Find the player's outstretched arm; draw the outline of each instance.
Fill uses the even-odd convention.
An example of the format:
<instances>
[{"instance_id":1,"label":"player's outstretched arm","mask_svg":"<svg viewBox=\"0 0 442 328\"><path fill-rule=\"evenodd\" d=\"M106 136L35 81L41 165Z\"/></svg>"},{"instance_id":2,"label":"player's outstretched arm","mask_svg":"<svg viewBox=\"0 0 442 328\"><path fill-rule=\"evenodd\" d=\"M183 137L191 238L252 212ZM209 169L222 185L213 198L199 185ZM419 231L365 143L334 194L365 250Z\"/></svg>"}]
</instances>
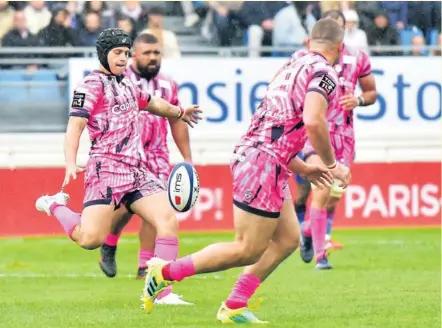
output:
<instances>
[{"instance_id":1,"label":"player's outstretched arm","mask_svg":"<svg viewBox=\"0 0 442 328\"><path fill-rule=\"evenodd\" d=\"M165 100L159 97L153 96L152 95L147 106L145 109L146 110L158 116L166 117L171 118L180 118L180 114L182 117L182 112L183 110L179 107L171 104Z\"/></svg>"},{"instance_id":2,"label":"player's outstretched arm","mask_svg":"<svg viewBox=\"0 0 442 328\"><path fill-rule=\"evenodd\" d=\"M150 112L154 114L159 116L180 119L188 124L193 128L193 124L197 124L202 118L199 114L203 111L196 105L192 105L184 109L180 107L171 104L163 99L159 97L151 96L147 106L145 109Z\"/></svg>"},{"instance_id":3,"label":"player's outstretched arm","mask_svg":"<svg viewBox=\"0 0 442 328\"><path fill-rule=\"evenodd\" d=\"M303 119L305 127L306 127L307 135L314 148L326 166L333 166L336 162L334 154L331 145L328 127L326 117L326 113L328 106L327 99L320 93L315 91L311 91L307 93L304 104Z\"/></svg>"}]
</instances>

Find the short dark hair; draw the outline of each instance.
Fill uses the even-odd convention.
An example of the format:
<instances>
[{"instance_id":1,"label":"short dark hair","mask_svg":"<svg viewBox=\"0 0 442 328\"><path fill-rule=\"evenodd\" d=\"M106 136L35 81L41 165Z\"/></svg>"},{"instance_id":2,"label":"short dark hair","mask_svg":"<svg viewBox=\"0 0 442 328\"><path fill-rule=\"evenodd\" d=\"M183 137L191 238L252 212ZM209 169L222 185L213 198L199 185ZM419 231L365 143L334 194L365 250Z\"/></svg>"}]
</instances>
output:
<instances>
[{"instance_id":1,"label":"short dark hair","mask_svg":"<svg viewBox=\"0 0 442 328\"><path fill-rule=\"evenodd\" d=\"M311 34L311 40L318 43L328 43L337 44L343 41L344 35L344 29L338 24L336 20L328 18L323 18L318 20L313 27Z\"/></svg>"},{"instance_id":2,"label":"short dark hair","mask_svg":"<svg viewBox=\"0 0 442 328\"><path fill-rule=\"evenodd\" d=\"M151 34L147 33L142 33L144 34L140 34L134 41L134 44L140 43L147 44L155 44L159 42L158 38L155 36Z\"/></svg>"},{"instance_id":3,"label":"short dark hair","mask_svg":"<svg viewBox=\"0 0 442 328\"><path fill-rule=\"evenodd\" d=\"M340 17L343 21L343 22L345 26L346 21L345 17L341 11L337 10L331 10L324 12L321 18L321 19L325 18L329 18L333 19L337 21Z\"/></svg>"},{"instance_id":4,"label":"short dark hair","mask_svg":"<svg viewBox=\"0 0 442 328\"><path fill-rule=\"evenodd\" d=\"M164 9L162 7L158 6L152 6L152 7L148 9L148 15L159 15L164 16L165 14Z\"/></svg>"}]
</instances>

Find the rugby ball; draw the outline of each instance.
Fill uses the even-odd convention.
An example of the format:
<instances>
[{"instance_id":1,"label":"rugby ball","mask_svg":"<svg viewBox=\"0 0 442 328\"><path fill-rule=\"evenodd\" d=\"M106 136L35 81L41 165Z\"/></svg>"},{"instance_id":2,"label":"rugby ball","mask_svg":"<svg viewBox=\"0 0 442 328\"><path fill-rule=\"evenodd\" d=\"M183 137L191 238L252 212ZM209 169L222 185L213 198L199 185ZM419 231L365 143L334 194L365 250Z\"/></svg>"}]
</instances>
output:
<instances>
[{"instance_id":1,"label":"rugby ball","mask_svg":"<svg viewBox=\"0 0 442 328\"><path fill-rule=\"evenodd\" d=\"M168 195L171 206L178 212L186 212L192 208L197 200L199 195L199 189L200 187L198 174L195 169L191 164L182 162L176 165L173 169L169 176L168 183Z\"/></svg>"}]
</instances>

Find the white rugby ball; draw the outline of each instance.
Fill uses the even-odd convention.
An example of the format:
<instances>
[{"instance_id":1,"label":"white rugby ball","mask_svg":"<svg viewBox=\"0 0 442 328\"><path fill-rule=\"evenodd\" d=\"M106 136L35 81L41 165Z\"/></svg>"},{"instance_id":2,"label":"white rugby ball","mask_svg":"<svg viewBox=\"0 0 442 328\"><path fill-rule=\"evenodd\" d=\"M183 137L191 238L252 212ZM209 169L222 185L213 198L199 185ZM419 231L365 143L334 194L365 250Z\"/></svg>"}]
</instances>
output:
<instances>
[{"instance_id":1,"label":"white rugby ball","mask_svg":"<svg viewBox=\"0 0 442 328\"><path fill-rule=\"evenodd\" d=\"M170 203L175 210L181 212L186 212L192 208L197 200L199 195L199 189L200 187L198 174L195 169L191 164L182 162L176 165L173 169L169 176L168 183L168 195Z\"/></svg>"}]
</instances>

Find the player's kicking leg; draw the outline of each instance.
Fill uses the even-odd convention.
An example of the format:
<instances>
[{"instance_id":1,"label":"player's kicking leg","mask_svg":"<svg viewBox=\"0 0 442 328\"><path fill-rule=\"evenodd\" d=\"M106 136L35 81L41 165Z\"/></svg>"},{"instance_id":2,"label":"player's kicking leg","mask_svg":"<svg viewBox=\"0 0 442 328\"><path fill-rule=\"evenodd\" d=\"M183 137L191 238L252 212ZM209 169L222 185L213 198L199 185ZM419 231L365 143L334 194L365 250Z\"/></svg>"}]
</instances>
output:
<instances>
[{"instance_id":1,"label":"player's kicking leg","mask_svg":"<svg viewBox=\"0 0 442 328\"><path fill-rule=\"evenodd\" d=\"M169 202L168 197L166 192L162 190L156 193L146 192L141 190L132 198L126 203L127 207L133 212L138 215L151 224L155 229L156 233L154 253L158 258L168 261L175 260L178 254L178 240L177 236L178 222L175 214ZM181 299L181 296L174 294L171 288L164 288L161 292L156 295L155 304L180 305L193 305Z\"/></svg>"},{"instance_id":2,"label":"player's kicking leg","mask_svg":"<svg viewBox=\"0 0 442 328\"><path fill-rule=\"evenodd\" d=\"M235 153L241 153L240 159L235 158L232 162L232 167L234 198L234 225L236 234L234 242L213 244L198 252L169 263L163 260L155 258L148 263L148 270L144 292L144 309L150 313L153 309L154 301L160 292L172 283L197 274L221 271L236 267L240 267L254 264L260 259L270 242L277 226L284 197L283 188L287 186L288 173L284 171L274 158L269 155L254 148L240 147Z\"/></svg>"},{"instance_id":3,"label":"player's kicking leg","mask_svg":"<svg viewBox=\"0 0 442 328\"><path fill-rule=\"evenodd\" d=\"M46 195L39 198L36 202L36 208L40 211L45 212L49 215L55 216L68 236L81 247L90 250L98 248L103 243L106 236L110 231L112 223L112 213L114 210L114 205L111 205L112 200L104 199L96 199L95 203L85 204L85 208L81 214L74 212L67 207L68 196L62 192L51 196Z\"/></svg>"},{"instance_id":4,"label":"player's kicking leg","mask_svg":"<svg viewBox=\"0 0 442 328\"><path fill-rule=\"evenodd\" d=\"M223 323L254 323L256 324L265 323L257 318L248 307L248 302L257 289L264 281L278 266L282 262L295 251L299 243L300 235L298 222L294 211L290 199L285 199L276 230L268 247L258 262L253 265L246 267L243 273L236 282L231 293L225 302L223 302L217 314L217 319Z\"/></svg>"},{"instance_id":5,"label":"player's kicking leg","mask_svg":"<svg viewBox=\"0 0 442 328\"><path fill-rule=\"evenodd\" d=\"M156 236L156 232L155 227L143 220L141 226L139 233L140 246L139 253L139 261L138 266L137 279L145 279L146 275L147 267L147 263L150 259L154 257L154 251ZM172 292L172 285L169 288L162 292L156 300L154 304L163 305L193 305L193 303L188 302L182 299L182 295L179 295Z\"/></svg>"},{"instance_id":6,"label":"player's kicking leg","mask_svg":"<svg viewBox=\"0 0 442 328\"><path fill-rule=\"evenodd\" d=\"M111 233L106 237L106 241L101 248L101 254L100 267L105 274L109 277L115 276L116 272L116 262L115 258L116 248L116 243L124 227L129 221L133 213L127 210L126 205L128 207L138 200L145 205L138 205L138 207L151 206L153 202L141 202L141 198L151 198L163 200L162 202L158 202L156 206L163 207L170 207L170 203L164 203L164 191L158 191L159 195L150 193L153 191L138 191L123 198L124 204L114 214L116 224L112 228ZM167 258L176 258L178 251L178 240L176 237L156 238L157 234L156 231L154 218L158 217L167 217L175 213L166 213L153 210L150 212L159 212L148 217L143 217L141 213L149 213L144 209L139 210L138 214L143 218L139 235L140 239L140 248L138 268L138 273L144 279L147 267L146 262L152 258L154 254L154 250ZM183 300L181 295L173 294L171 287L160 295L155 304L174 305L192 305L192 303ZM175 225L166 221L162 230L166 235L173 235L175 230ZM143 196L143 192L148 196ZM159 249L155 248L159 245Z\"/></svg>"}]
</instances>

